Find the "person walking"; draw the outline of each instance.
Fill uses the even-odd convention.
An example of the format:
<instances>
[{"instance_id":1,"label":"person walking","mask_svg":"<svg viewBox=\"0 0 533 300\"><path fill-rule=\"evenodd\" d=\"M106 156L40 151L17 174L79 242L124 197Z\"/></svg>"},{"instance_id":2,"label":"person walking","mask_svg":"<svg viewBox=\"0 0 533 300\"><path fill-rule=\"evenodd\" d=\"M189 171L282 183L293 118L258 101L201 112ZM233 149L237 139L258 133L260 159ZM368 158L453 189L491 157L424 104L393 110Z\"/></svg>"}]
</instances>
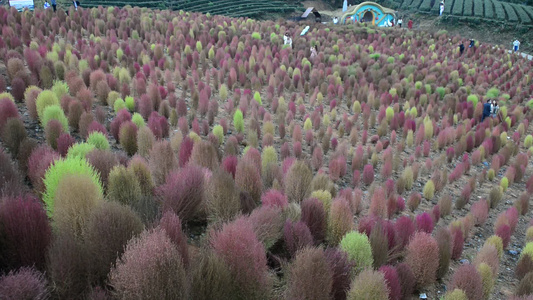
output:
<instances>
[{"instance_id":1,"label":"person walking","mask_svg":"<svg viewBox=\"0 0 533 300\"><path fill-rule=\"evenodd\" d=\"M440 5L439 10L439 16L443 16L442 15L444 11L444 1L441 1L439 7Z\"/></svg>"},{"instance_id":2,"label":"person walking","mask_svg":"<svg viewBox=\"0 0 533 300\"><path fill-rule=\"evenodd\" d=\"M316 44L315 46L310 48L310 52L311 52L310 56L311 60L312 60L318 56L318 52Z\"/></svg>"},{"instance_id":3,"label":"person walking","mask_svg":"<svg viewBox=\"0 0 533 300\"><path fill-rule=\"evenodd\" d=\"M459 46L460 55L462 55L464 51L465 47L462 41L461 44Z\"/></svg>"},{"instance_id":4,"label":"person walking","mask_svg":"<svg viewBox=\"0 0 533 300\"><path fill-rule=\"evenodd\" d=\"M50 6L49 2L47 1L45 1L44 4L44 8L45 10L49 8Z\"/></svg>"},{"instance_id":5,"label":"person walking","mask_svg":"<svg viewBox=\"0 0 533 300\"><path fill-rule=\"evenodd\" d=\"M411 30L413 26L413 21L411 20L409 20L408 25L408 29Z\"/></svg>"},{"instance_id":6,"label":"person walking","mask_svg":"<svg viewBox=\"0 0 533 300\"><path fill-rule=\"evenodd\" d=\"M513 48L514 52L517 52L519 50L520 42L517 40L516 39L513 43Z\"/></svg>"},{"instance_id":7,"label":"person walking","mask_svg":"<svg viewBox=\"0 0 533 300\"><path fill-rule=\"evenodd\" d=\"M474 39L471 39L470 41L469 48L474 48L475 47L475 43Z\"/></svg>"},{"instance_id":8,"label":"person walking","mask_svg":"<svg viewBox=\"0 0 533 300\"><path fill-rule=\"evenodd\" d=\"M56 12L57 7L56 2L56 0L51 0L51 4L54 12Z\"/></svg>"}]
</instances>

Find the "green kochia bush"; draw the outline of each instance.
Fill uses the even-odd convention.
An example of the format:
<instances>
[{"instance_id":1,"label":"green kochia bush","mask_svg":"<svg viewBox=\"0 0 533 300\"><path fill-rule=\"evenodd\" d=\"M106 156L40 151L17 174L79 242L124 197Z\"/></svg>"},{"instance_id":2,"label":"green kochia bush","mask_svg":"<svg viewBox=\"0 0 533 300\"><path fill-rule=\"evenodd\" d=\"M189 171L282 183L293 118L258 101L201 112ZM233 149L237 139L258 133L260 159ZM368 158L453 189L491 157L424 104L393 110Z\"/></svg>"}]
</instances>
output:
<instances>
[{"instance_id":1,"label":"green kochia bush","mask_svg":"<svg viewBox=\"0 0 533 300\"><path fill-rule=\"evenodd\" d=\"M43 90L39 95L36 100L37 113L40 119L42 120L45 108L48 106L55 105L59 105L60 103L55 93L49 90Z\"/></svg>"},{"instance_id":2,"label":"green kochia bush","mask_svg":"<svg viewBox=\"0 0 533 300\"><path fill-rule=\"evenodd\" d=\"M43 202L45 203L48 216L52 218L54 211L54 206L57 188L60 182L68 175L81 174L88 175L97 187L99 195L103 195L103 188L99 177L97 173L89 164L86 160L78 157L68 157L65 159L60 159L55 161L52 166L50 166L45 175L43 181L45 188L45 192L43 195Z\"/></svg>"},{"instance_id":3,"label":"green kochia bush","mask_svg":"<svg viewBox=\"0 0 533 300\"><path fill-rule=\"evenodd\" d=\"M340 243L341 249L347 253L349 260L355 263L357 271L359 272L367 267L371 267L373 263L373 259L371 246L367 236L364 234L354 231L352 231L344 236Z\"/></svg>"},{"instance_id":4,"label":"green kochia bush","mask_svg":"<svg viewBox=\"0 0 533 300\"><path fill-rule=\"evenodd\" d=\"M241 110L239 109L238 108L234 115L234 126L236 131L238 132L242 132L244 131L244 127L243 114Z\"/></svg>"},{"instance_id":5,"label":"green kochia bush","mask_svg":"<svg viewBox=\"0 0 533 300\"><path fill-rule=\"evenodd\" d=\"M97 149L103 150L107 150L110 148L108 140L106 136L102 133L100 132L94 131L90 133L88 138L87 139L87 143L92 145Z\"/></svg>"},{"instance_id":6,"label":"green kochia bush","mask_svg":"<svg viewBox=\"0 0 533 300\"><path fill-rule=\"evenodd\" d=\"M46 126L50 120L58 120L61 124L64 131L67 132L69 131L68 122L68 120L65 115L63 111L59 105L50 105L45 108L42 115L41 122L42 127Z\"/></svg>"},{"instance_id":7,"label":"green kochia bush","mask_svg":"<svg viewBox=\"0 0 533 300\"><path fill-rule=\"evenodd\" d=\"M81 159L85 159L87 154L97 148L93 145L88 143L76 143L69 148L68 152L67 157L76 157Z\"/></svg>"}]
</instances>

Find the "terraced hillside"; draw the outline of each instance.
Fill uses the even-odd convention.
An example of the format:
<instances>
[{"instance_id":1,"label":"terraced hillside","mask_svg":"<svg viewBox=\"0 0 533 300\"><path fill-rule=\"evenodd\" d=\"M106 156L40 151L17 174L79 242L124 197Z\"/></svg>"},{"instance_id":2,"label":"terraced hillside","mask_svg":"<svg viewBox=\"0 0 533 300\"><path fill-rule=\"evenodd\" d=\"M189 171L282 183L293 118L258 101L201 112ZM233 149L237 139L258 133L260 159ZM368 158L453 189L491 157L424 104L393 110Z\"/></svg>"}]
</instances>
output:
<instances>
[{"instance_id":1,"label":"terraced hillside","mask_svg":"<svg viewBox=\"0 0 533 300\"><path fill-rule=\"evenodd\" d=\"M444 16L448 16L466 18L474 18L492 21L518 23L533 25L533 7L529 6L493 0L447 0L445 5ZM400 0L392 2L401 10L414 10L427 13L438 14L439 6L440 1L434 0Z\"/></svg>"},{"instance_id":2,"label":"terraced hillside","mask_svg":"<svg viewBox=\"0 0 533 300\"><path fill-rule=\"evenodd\" d=\"M152 1L140 0L136 1L112 0L90 0L83 3L87 7L110 6L122 7L127 5L153 8L179 10L194 12L209 13L213 15L223 15L231 17L257 17L274 13L291 13L297 10L303 10L303 6L285 1L270 1L266 2L253 0L176 0L172 1L162 0Z\"/></svg>"}]
</instances>

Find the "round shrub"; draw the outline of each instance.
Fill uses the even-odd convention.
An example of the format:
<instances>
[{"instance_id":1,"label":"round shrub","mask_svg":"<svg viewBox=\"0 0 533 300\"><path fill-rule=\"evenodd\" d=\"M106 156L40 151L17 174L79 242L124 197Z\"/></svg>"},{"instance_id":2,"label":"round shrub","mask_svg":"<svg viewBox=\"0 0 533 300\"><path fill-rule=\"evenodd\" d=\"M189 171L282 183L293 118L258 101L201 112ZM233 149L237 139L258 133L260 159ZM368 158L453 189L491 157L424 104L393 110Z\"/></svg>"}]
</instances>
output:
<instances>
[{"instance_id":1,"label":"round shrub","mask_svg":"<svg viewBox=\"0 0 533 300\"><path fill-rule=\"evenodd\" d=\"M234 115L234 124L235 130L240 133L242 133L244 130L243 112L239 109L237 109Z\"/></svg>"},{"instance_id":2,"label":"round shrub","mask_svg":"<svg viewBox=\"0 0 533 300\"><path fill-rule=\"evenodd\" d=\"M302 160L294 162L285 176L284 180L285 194L288 198L290 202L294 202L299 203L309 196L311 192L311 182L313 178L312 172L306 164Z\"/></svg>"},{"instance_id":3,"label":"round shrub","mask_svg":"<svg viewBox=\"0 0 533 300\"><path fill-rule=\"evenodd\" d=\"M423 189L423 193L424 197L428 200L432 200L434 196L435 188L435 186L433 180L428 180L425 185Z\"/></svg>"},{"instance_id":4,"label":"round shrub","mask_svg":"<svg viewBox=\"0 0 533 300\"><path fill-rule=\"evenodd\" d=\"M101 193L101 186L93 181L90 174L68 174L58 183L54 201L53 221L56 227L65 232L70 232L76 236L80 236L92 210L103 202L103 196Z\"/></svg>"},{"instance_id":5,"label":"round shrub","mask_svg":"<svg viewBox=\"0 0 533 300\"><path fill-rule=\"evenodd\" d=\"M133 113L132 118L131 116L131 121L138 127L136 128L141 128L145 126L145 122L141 114L137 113Z\"/></svg>"},{"instance_id":6,"label":"round shrub","mask_svg":"<svg viewBox=\"0 0 533 300\"><path fill-rule=\"evenodd\" d=\"M134 206L139 203L142 195L140 185L135 175L132 170L125 167L121 165L117 165L110 171L108 179L107 195L109 199L126 205Z\"/></svg>"},{"instance_id":7,"label":"round shrub","mask_svg":"<svg viewBox=\"0 0 533 300\"><path fill-rule=\"evenodd\" d=\"M95 131L90 133L87 139L87 143L94 146L96 149L103 150L107 150L110 148L108 139L107 138L104 134L100 132Z\"/></svg>"},{"instance_id":8,"label":"round shrub","mask_svg":"<svg viewBox=\"0 0 533 300\"><path fill-rule=\"evenodd\" d=\"M123 100L119 98L115 100L113 105L115 113L118 113L120 110L125 109L127 108L125 103L124 100Z\"/></svg>"},{"instance_id":9,"label":"round shrub","mask_svg":"<svg viewBox=\"0 0 533 300\"><path fill-rule=\"evenodd\" d=\"M468 297L465 292L459 289L456 289L450 292L447 292L444 296L442 300L469 300Z\"/></svg>"},{"instance_id":10,"label":"round shrub","mask_svg":"<svg viewBox=\"0 0 533 300\"><path fill-rule=\"evenodd\" d=\"M482 263L477 266L477 271L479 274L481 278L482 287L483 291L483 299L489 299L493 289L495 280L494 275L491 268L488 264L484 263Z\"/></svg>"},{"instance_id":11,"label":"round shrub","mask_svg":"<svg viewBox=\"0 0 533 300\"><path fill-rule=\"evenodd\" d=\"M244 299L254 299L257 297L264 296L270 288L270 281L267 275L268 273L267 260L264 246L257 238L249 221L242 217L234 221L226 224L218 231L212 234L210 238L210 242L214 250L228 265L231 271L233 279L236 283L239 290L235 296Z\"/></svg>"},{"instance_id":12,"label":"round shrub","mask_svg":"<svg viewBox=\"0 0 533 300\"><path fill-rule=\"evenodd\" d=\"M8 99L1 99L0 97L0 133L3 133L8 120L12 118L20 118L20 117L16 104L12 101Z\"/></svg>"},{"instance_id":13,"label":"round shrub","mask_svg":"<svg viewBox=\"0 0 533 300\"><path fill-rule=\"evenodd\" d=\"M105 202L93 210L87 222L84 232L84 239L87 251L91 258L91 263L89 266L89 277L92 282L100 284L104 283L110 270L114 265L116 261L122 254L126 245L129 240L142 232L144 227L139 217L128 207L118 203L112 202Z\"/></svg>"},{"instance_id":14,"label":"round shrub","mask_svg":"<svg viewBox=\"0 0 533 300\"><path fill-rule=\"evenodd\" d=\"M54 105L56 105L60 107L60 102L58 97L57 97L55 93L50 90L43 90L39 95L36 100L36 103L37 113L40 120L43 120L43 115L46 107ZM41 122L45 125L47 123Z\"/></svg>"},{"instance_id":15,"label":"round shrub","mask_svg":"<svg viewBox=\"0 0 533 300\"><path fill-rule=\"evenodd\" d=\"M298 251L295 258L290 266L287 274L288 278L287 297L290 299L322 299L326 300L331 299L330 294L333 283L332 273L322 249L318 248L306 248Z\"/></svg>"},{"instance_id":16,"label":"round shrub","mask_svg":"<svg viewBox=\"0 0 533 300\"><path fill-rule=\"evenodd\" d=\"M229 300L234 299L235 295L237 289L232 279L232 275L228 266L221 257L217 255L212 251L200 251L191 267L190 275L191 279L191 293L192 299L212 299Z\"/></svg>"},{"instance_id":17,"label":"round shrub","mask_svg":"<svg viewBox=\"0 0 533 300\"><path fill-rule=\"evenodd\" d=\"M179 252L163 229L155 229L151 231L145 231L140 236L129 241L123 254L117 262L116 267L112 269L109 275L110 283L114 288L117 295L120 299L131 299L135 298L150 299L184 299L188 297L187 279L181 257Z\"/></svg>"},{"instance_id":18,"label":"round shrub","mask_svg":"<svg viewBox=\"0 0 533 300\"><path fill-rule=\"evenodd\" d=\"M376 271L369 269L365 269L353 280L349 293L348 291L347 299L351 300L368 299L389 299L389 290L382 272Z\"/></svg>"},{"instance_id":19,"label":"round shrub","mask_svg":"<svg viewBox=\"0 0 533 300\"><path fill-rule=\"evenodd\" d=\"M436 275L439 265L439 251L437 242L430 234L423 232L417 232L412 237L407 247L407 254L405 260L413 272L418 287L423 287L433 283L436 279Z\"/></svg>"},{"instance_id":20,"label":"round shrub","mask_svg":"<svg viewBox=\"0 0 533 300\"><path fill-rule=\"evenodd\" d=\"M50 145L53 149L57 150L57 140L59 137L63 132L63 127L59 121L54 119L52 119L46 124L45 129L45 138L48 145Z\"/></svg>"},{"instance_id":21,"label":"round shrub","mask_svg":"<svg viewBox=\"0 0 533 300\"><path fill-rule=\"evenodd\" d=\"M371 267L373 263L372 249L368 238L366 235L355 231L352 231L344 236L340 243L341 249L347 253L349 260L355 263L355 267L358 273L359 272L367 267Z\"/></svg>"},{"instance_id":22,"label":"round shrub","mask_svg":"<svg viewBox=\"0 0 533 300\"><path fill-rule=\"evenodd\" d=\"M93 145L88 143L76 143L69 148L67 155L68 158L74 158L85 159L87 154L97 148Z\"/></svg>"},{"instance_id":23,"label":"round shrub","mask_svg":"<svg viewBox=\"0 0 533 300\"><path fill-rule=\"evenodd\" d=\"M206 188L206 204L209 222L222 222L231 220L239 212L241 207L239 195L239 192L231 175L227 172L221 169L214 171L214 172Z\"/></svg>"},{"instance_id":24,"label":"round shrub","mask_svg":"<svg viewBox=\"0 0 533 300\"><path fill-rule=\"evenodd\" d=\"M167 177L165 183L157 188L156 193L161 199L163 207L163 211L172 211L184 222L189 221L196 217L200 209L204 203L204 174L201 168L194 165L187 165L187 166L171 173Z\"/></svg>"},{"instance_id":25,"label":"round shrub","mask_svg":"<svg viewBox=\"0 0 533 300\"><path fill-rule=\"evenodd\" d=\"M483 289L481 277L474 266L470 264L466 264L460 266L453 275L449 288L450 290L459 289L465 292L469 300L483 300Z\"/></svg>"},{"instance_id":26,"label":"round shrub","mask_svg":"<svg viewBox=\"0 0 533 300\"><path fill-rule=\"evenodd\" d=\"M223 143L224 139L224 131L222 126L220 125L215 125L213 128L213 134L218 138L218 142L221 144Z\"/></svg>"},{"instance_id":27,"label":"round shrub","mask_svg":"<svg viewBox=\"0 0 533 300\"><path fill-rule=\"evenodd\" d=\"M249 158L244 158L238 161L235 176L235 181L237 186L242 190L248 193L253 200L254 204L259 204L263 187L261 178L260 171L254 162Z\"/></svg>"},{"instance_id":28,"label":"round shrub","mask_svg":"<svg viewBox=\"0 0 533 300\"><path fill-rule=\"evenodd\" d=\"M120 126L119 137L120 144L124 150L128 155L133 156L137 151L137 127L134 123L130 121L126 121Z\"/></svg>"},{"instance_id":29,"label":"round shrub","mask_svg":"<svg viewBox=\"0 0 533 300\"><path fill-rule=\"evenodd\" d=\"M42 271L45 267L46 250L50 242L51 236L51 228L45 211L39 199L29 195L26 196L12 197L5 197L0 204L0 234L2 237L2 247L0 250L0 256L2 265L8 266L12 269L24 266L33 266Z\"/></svg>"},{"instance_id":30,"label":"round shrub","mask_svg":"<svg viewBox=\"0 0 533 300\"><path fill-rule=\"evenodd\" d=\"M49 291L47 287L47 282L46 278L43 274L31 267L25 267L11 272L0 277L0 298L8 300L22 299L45 300L49 298Z\"/></svg>"},{"instance_id":31,"label":"round shrub","mask_svg":"<svg viewBox=\"0 0 533 300\"><path fill-rule=\"evenodd\" d=\"M86 160L78 157L68 157L65 159L60 159L55 161L53 165L48 168L44 177L43 182L45 186L45 191L42 199L46 206L47 213L49 217L52 217L54 213L54 205L58 186L65 177L72 175L87 175L92 180L90 180L95 186L99 197L103 196L103 190L100 178L94 169L89 164Z\"/></svg>"},{"instance_id":32,"label":"round shrub","mask_svg":"<svg viewBox=\"0 0 533 300\"><path fill-rule=\"evenodd\" d=\"M496 235L492 235L485 241L484 245L491 245L495 247L498 253L500 260L503 255L503 250L504 250L502 238ZM525 251L521 252L524 253L524 252Z\"/></svg>"},{"instance_id":33,"label":"round shrub","mask_svg":"<svg viewBox=\"0 0 533 300\"><path fill-rule=\"evenodd\" d=\"M130 111L134 111L135 109L135 101L133 97L131 96L126 96L124 100L126 108Z\"/></svg>"}]
</instances>

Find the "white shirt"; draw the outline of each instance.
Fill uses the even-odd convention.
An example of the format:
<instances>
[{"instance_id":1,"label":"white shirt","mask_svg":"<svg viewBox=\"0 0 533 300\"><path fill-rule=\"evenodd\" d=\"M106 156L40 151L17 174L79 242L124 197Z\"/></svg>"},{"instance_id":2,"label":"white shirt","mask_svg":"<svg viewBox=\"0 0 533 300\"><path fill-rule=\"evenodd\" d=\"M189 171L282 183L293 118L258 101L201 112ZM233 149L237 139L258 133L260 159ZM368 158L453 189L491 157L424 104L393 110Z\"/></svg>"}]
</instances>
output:
<instances>
[{"instance_id":1,"label":"white shirt","mask_svg":"<svg viewBox=\"0 0 533 300\"><path fill-rule=\"evenodd\" d=\"M288 45L292 47L292 39L289 37L285 35L284 36L284 45Z\"/></svg>"},{"instance_id":2,"label":"white shirt","mask_svg":"<svg viewBox=\"0 0 533 300\"><path fill-rule=\"evenodd\" d=\"M400 25L402 24L402 19L399 19L397 23Z\"/></svg>"},{"instance_id":3,"label":"white shirt","mask_svg":"<svg viewBox=\"0 0 533 300\"><path fill-rule=\"evenodd\" d=\"M336 17L333 18L333 23L336 24L338 23L338 18Z\"/></svg>"},{"instance_id":4,"label":"white shirt","mask_svg":"<svg viewBox=\"0 0 533 300\"><path fill-rule=\"evenodd\" d=\"M46 9L50 7L50 4L47 2L45 2L44 5L44 9Z\"/></svg>"},{"instance_id":5,"label":"white shirt","mask_svg":"<svg viewBox=\"0 0 533 300\"><path fill-rule=\"evenodd\" d=\"M517 40L516 39L513 43L514 46L518 47L520 44L521 43Z\"/></svg>"}]
</instances>

